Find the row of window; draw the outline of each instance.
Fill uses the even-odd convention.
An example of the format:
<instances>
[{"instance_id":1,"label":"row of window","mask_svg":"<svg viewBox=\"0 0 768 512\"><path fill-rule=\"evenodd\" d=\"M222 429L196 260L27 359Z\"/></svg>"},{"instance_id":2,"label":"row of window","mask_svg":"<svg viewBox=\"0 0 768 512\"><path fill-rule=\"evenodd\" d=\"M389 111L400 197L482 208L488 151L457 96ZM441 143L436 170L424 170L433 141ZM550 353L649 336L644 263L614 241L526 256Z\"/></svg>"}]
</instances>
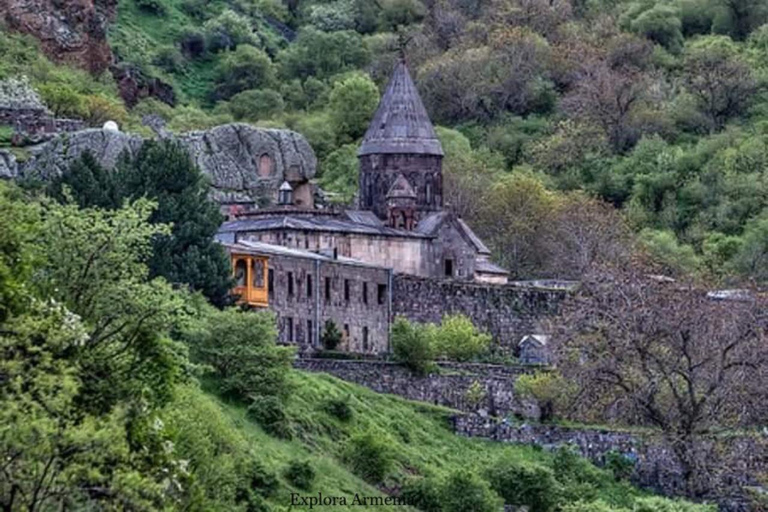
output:
<instances>
[{"instance_id":1,"label":"row of window","mask_svg":"<svg viewBox=\"0 0 768 512\"><path fill-rule=\"evenodd\" d=\"M285 317L285 323L284 340L288 342L302 341L301 324L301 320L295 321L294 317ZM305 335L303 339L306 343L312 343L313 339L313 321L309 319L305 321L306 328ZM363 351L367 353L369 346L369 338L370 334L368 326L362 326L362 339ZM343 329L343 335L345 340L349 340L351 336L349 324L344 324Z\"/></svg>"},{"instance_id":2,"label":"row of window","mask_svg":"<svg viewBox=\"0 0 768 512\"><path fill-rule=\"evenodd\" d=\"M387 284L376 284L376 298L377 304L382 305L387 303ZM287 293L289 298L295 297L296 292L294 272L289 271L287 274ZM326 301L330 302L333 294L332 280L330 276L325 276L324 297ZM344 278L343 291L345 302L350 302L352 295L352 280ZM308 274L305 280L305 287L306 297L309 299L313 298L313 276ZM369 282L362 282L361 295L361 301L364 305L369 303ZM270 268L268 280L270 293L274 292L274 279L273 270Z\"/></svg>"}]
</instances>

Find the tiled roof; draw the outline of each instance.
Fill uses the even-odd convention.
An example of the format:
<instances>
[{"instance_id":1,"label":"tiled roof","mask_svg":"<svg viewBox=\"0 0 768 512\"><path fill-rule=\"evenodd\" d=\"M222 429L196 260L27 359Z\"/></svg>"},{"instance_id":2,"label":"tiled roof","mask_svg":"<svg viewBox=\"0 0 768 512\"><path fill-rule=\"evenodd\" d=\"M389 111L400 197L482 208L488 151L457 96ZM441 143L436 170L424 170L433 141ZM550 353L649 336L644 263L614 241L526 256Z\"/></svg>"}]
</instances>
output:
<instances>
[{"instance_id":1,"label":"tiled roof","mask_svg":"<svg viewBox=\"0 0 768 512\"><path fill-rule=\"evenodd\" d=\"M304 217L287 215L281 216L236 220L224 223L219 230L219 234L233 232L266 231L288 229L306 231L337 232L342 233L417 238L426 238L420 233L393 229L386 226L355 222L342 217Z\"/></svg>"},{"instance_id":2,"label":"tiled roof","mask_svg":"<svg viewBox=\"0 0 768 512\"><path fill-rule=\"evenodd\" d=\"M221 243L230 252L245 254L287 256L314 260L323 261L331 261L350 265L389 270L388 267L381 266L346 257L340 256L335 258L331 256L310 251L261 242L247 240L243 240L236 243Z\"/></svg>"},{"instance_id":3,"label":"tiled roof","mask_svg":"<svg viewBox=\"0 0 768 512\"><path fill-rule=\"evenodd\" d=\"M374 154L411 153L443 156L444 152L405 63L400 61L397 65L382 97L379 105L358 152L359 156Z\"/></svg>"},{"instance_id":4,"label":"tiled roof","mask_svg":"<svg viewBox=\"0 0 768 512\"><path fill-rule=\"evenodd\" d=\"M475 268L476 272L495 274L499 274L508 275L509 271L489 261L480 259L476 261Z\"/></svg>"}]
</instances>

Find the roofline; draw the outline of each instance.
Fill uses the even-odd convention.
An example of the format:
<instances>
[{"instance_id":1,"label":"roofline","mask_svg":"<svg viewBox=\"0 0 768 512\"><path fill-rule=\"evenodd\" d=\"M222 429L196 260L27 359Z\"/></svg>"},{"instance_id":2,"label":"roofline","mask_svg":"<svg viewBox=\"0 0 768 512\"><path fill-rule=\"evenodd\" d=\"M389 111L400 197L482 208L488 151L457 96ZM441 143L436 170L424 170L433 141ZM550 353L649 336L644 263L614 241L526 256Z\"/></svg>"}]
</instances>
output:
<instances>
[{"instance_id":1,"label":"roofline","mask_svg":"<svg viewBox=\"0 0 768 512\"><path fill-rule=\"evenodd\" d=\"M248 247L248 245L241 242L232 243L217 241L223 246L232 254L238 254L267 255L282 256L298 258L308 260L326 262L365 268L370 268L385 271L392 271L391 267L386 267L367 263L362 261L344 257L334 258L317 253L261 242L256 242L263 246L274 246L275 250L268 247Z\"/></svg>"}]
</instances>

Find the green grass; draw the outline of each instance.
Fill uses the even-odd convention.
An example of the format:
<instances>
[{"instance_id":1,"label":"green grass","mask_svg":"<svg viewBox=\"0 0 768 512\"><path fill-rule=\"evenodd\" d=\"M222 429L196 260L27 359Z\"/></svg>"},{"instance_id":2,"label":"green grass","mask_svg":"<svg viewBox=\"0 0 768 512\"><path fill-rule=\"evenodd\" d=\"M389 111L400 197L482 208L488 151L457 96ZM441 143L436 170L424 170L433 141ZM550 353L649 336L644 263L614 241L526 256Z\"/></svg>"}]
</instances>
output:
<instances>
[{"instance_id":1,"label":"green grass","mask_svg":"<svg viewBox=\"0 0 768 512\"><path fill-rule=\"evenodd\" d=\"M295 371L291 377L295 389L287 409L295 431L292 441L277 439L267 434L249 419L242 405L224 402L212 394L195 389L187 398L188 403L182 407L185 411L202 406L211 410L200 415L205 417L222 416L243 444L250 446L267 467L280 475L292 459L309 460L317 471L317 479L311 492L297 491L282 476L280 490L267 501L278 510L289 505L291 491L305 494L341 495L350 497L357 493L369 496L382 496L382 491L358 478L345 467L342 456L347 440L356 432L370 431L386 439L396 458L395 468L383 483L381 489L396 489L411 475L435 476L439 478L459 469L471 469L480 474L499 457L551 467L555 456L534 447L509 445L455 436L450 429L449 420L454 410L404 400L398 397L379 394L324 374L312 374ZM590 476L590 499L601 499L614 506L630 508L636 498L648 495L624 482L616 482L611 474L589 465L587 471ZM326 412L325 404L334 399L347 399L353 411L353 417L347 421L339 420ZM390 510L385 507L375 507L376 510ZM348 510L342 506L332 510ZM361 510L359 506L348 509Z\"/></svg>"}]
</instances>

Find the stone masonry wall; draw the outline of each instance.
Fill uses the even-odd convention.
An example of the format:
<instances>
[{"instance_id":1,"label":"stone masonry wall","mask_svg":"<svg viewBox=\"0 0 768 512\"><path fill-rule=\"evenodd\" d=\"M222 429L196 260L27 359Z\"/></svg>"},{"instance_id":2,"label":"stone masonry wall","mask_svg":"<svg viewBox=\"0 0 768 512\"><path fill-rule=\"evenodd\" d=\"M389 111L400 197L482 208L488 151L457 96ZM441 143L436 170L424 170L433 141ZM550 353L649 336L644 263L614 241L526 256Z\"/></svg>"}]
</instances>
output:
<instances>
[{"instance_id":1,"label":"stone masonry wall","mask_svg":"<svg viewBox=\"0 0 768 512\"><path fill-rule=\"evenodd\" d=\"M523 287L511 285L483 284L421 278L403 275L395 275L393 291L393 315L405 317L412 321L439 323L444 314L460 313L470 318L476 326L490 333L496 342L512 353L517 353L517 345L524 335L544 332L542 321L558 312L559 306L568 292L564 290Z\"/></svg>"},{"instance_id":2,"label":"stone masonry wall","mask_svg":"<svg viewBox=\"0 0 768 512\"><path fill-rule=\"evenodd\" d=\"M504 442L535 445L550 449L566 445L574 446L581 454L599 465L604 464L608 452L614 450L636 461L632 479L635 484L669 496L686 495L681 469L673 452L663 440L655 436L605 430L568 428L545 425L512 425L507 422L477 415L462 415L454 417L454 429L457 434L469 437L479 437ZM750 512L746 497L746 487L759 486L761 475L765 476L768 472L768 439L748 436L721 439L717 446L713 443L704 443L702 450L714 469L712 473L705 475L710 481L708 488L711 495L704 494L698 498L716 500L722 511L735 512Z\"/></svg>"},{"instance_id":3,"label":"stone masonry wall","mask_svg":"<svg viewBox=\"0 0 768 512\"><path fill-rule=\"evenodd\" d=\"M524 367L510 367L491 365L448 363L440 364L441 373L424 376L415 375L405 367L391 362L318 359L296 359L295 368L307 371L328 373L341 379L367 387L377 392L397 395L408 399L446 406L464 411L476 411L480 409L499 415L514 414L528 417L537 415L536 405L519 399L514 393L514 383L517 377L527 371ZM484 391L484 395L478 403L472 403L468 398L468 391L475 382L479 383Z\"/></svg>"}]
</instances>

